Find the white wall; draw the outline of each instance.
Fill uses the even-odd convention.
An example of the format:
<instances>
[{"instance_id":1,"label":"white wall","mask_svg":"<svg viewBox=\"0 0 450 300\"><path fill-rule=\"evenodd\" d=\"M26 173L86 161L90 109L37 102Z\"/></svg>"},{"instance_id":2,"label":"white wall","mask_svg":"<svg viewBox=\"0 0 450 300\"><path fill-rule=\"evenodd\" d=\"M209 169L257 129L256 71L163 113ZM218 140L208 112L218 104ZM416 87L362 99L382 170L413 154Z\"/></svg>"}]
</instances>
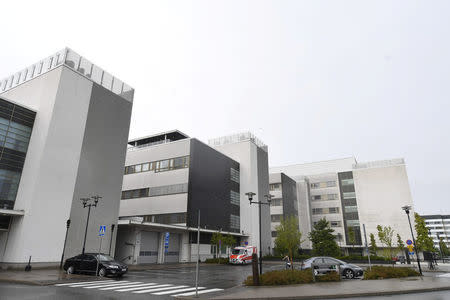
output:
<instances>
[{"instance_id":1,"label":"white wall","mask_svg":"<svg viewBox=\"0 0 450 300\"><path fill-rule=\"evenodd\" d=\"M406 214L401 207L407 205L413 206L413 202L411 194L405 165L397 165L388 167L359 169L353 170L354 182L356 193L359 216L362 230L362 224L365 224L367 233L368 243L370 243L369 234L373 233L377 240L377 244L381 246L378 241L376 225L390 226L395 230L395 234L399 233L404 241L411 238L410 230ZM414 227L414 210L410 214L412 224ZM393 237L396 245L396 236Z\"/></svg>"}]
</instances>

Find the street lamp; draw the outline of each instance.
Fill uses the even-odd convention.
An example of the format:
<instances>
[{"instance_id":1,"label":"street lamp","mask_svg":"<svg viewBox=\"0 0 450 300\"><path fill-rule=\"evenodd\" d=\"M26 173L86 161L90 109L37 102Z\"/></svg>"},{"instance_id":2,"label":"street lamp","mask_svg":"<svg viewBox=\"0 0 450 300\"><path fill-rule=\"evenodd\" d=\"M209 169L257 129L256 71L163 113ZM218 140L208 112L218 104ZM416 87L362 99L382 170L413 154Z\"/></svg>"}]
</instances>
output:
<instances>
[{"instance_id":1,"label":"street lamp","mask_svg":"<svg viewBox=\"0 0 450 300\"><path fill-rule=\"evenodd\" d=\"M84 240L83 244L82 253L83 255L85 252L85 248L87 233L88 228L89 220L90 215L91 207L96 207L98 203L99 199L103 198L97 195L95 196L90 197L92 198L80 198L81 202L82 200L83 208L89 207L88 208L88 212L86 225L85 232ZM89 203L92 199L93 201L93 203Z\"/></svg>"},{"instance_id":2,"label":"street lamp","mask_svg":"<svg viewBox=\"0 0 450 300\"><path fill-rule=\"evenodd\" d=\"M245 193L248 197L250 204L257 204L259 207L259 255L259 262L260 266L259 270L261 275L262 273L262 243L261 234L262 236L261 230L262 232L261 223L261 206L264 205L270 205L273 195L268 194L263 196L267 199L267 203L266 203L259 201L251 201L253 200L253 196L257 195L256 194L252 192Z\"/></svg>"},{"instance_id":3,"label":"street lamp","mask_svg":"<svg viewBox=\"0 0 450 300\"><path fill-rule=\"evenodd\" d=\"M441 245L440 236L438 231L437 234L436 232L439 247L440 253L441 259L442 257L442 261L444 264L444 259L442 250Z\"/></svg>"},{"instance_id":4,"label":"street lamp","mask_svg":"<svg viewBox=\"0 0 450 300\"><path fill-rule=\"evenodd\" d=\"M407 205L405 206L402 207L402 208L405 212L407 215L411 232L412 237L417 259L419 271L421 276L423 275L422 272L421 268L420 261L418 254L416 243L414 236L412 227L410 219L409 213L411 209L411 206Z\"/></svg>"},{"instance_id":5,"label":"street lamp","mask_svg":"<svg viewBox=\"0 0 450 300\"><path fill-rule=\"evenodd\" d=\"M60 265L60 269L62 269L62 268L64 257L65 250L67 238L68 230L70 226L71 221L69 218L66 222L66 231L64 243L62 255Z\"/></svg>"}]
</instances>

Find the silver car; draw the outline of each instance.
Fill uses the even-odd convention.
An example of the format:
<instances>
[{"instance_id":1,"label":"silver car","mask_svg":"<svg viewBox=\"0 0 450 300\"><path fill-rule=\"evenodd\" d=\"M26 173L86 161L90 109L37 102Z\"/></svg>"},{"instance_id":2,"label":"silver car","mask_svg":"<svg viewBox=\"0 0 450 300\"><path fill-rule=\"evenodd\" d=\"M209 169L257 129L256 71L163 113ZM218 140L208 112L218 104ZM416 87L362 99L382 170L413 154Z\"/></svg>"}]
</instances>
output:
<instances>
[{"instance_id":1,"label":"silver car","mask_svg":"<svg viewBox=\"0 0 450 300\"><path fill-rule=\"evenodd\" d=\"M345 276L346 278L351 279L362 276L363 272L362 268L358 266L353 264L349 264L343 261L330 257L313 257L306 260L301 264L301 270L310 269L312 264L314 265L314 269L317 269L319 273L325 273L329 272L334 271L338 264L341 276Z\"/></svg>"}]
</instances>

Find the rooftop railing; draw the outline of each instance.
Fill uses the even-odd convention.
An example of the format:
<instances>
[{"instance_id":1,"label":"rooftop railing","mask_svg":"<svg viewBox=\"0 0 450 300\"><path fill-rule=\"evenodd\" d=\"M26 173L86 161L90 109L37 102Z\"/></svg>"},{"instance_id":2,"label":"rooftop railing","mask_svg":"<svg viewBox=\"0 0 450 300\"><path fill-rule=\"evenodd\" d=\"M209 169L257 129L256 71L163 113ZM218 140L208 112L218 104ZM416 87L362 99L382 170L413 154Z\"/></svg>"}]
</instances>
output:
<instances>
[{"instance_id":1,"label":"rooftop railing","mask_svg":"<svg viewBox=\"0 0 450 300\"><path fill-rule=\"evenodd\" d=\"M208 143L211 146L219 146L227 144L236 143L250 140L254 143L260 148L267 152L268 150L267 145L266 145L259 139L253 134L250 132L245 132L236 134L233 135L225 136L209 140Z\"/></svg>"},{"instance_id":2,"label":"rooftop railing","mask_svg":"<svg viewBox=\"0 0 450 300\"><path fill-rule=\"evenodd\" d=\"M386 167L390 166L401 165L405 164L405 163L404 159L393 159L389 160L382 160L378 161L366 162L361 163L353 164L353 168L356 169L368 168L379 167Z\"/></svg>"},{"instance_id":3,"label":"rooftop railing","mask_svg":"<svg viewBox=\"0 0 450 300\"><path fill-rule=\"evenodd\" d=\"M92 63L69 48L66 48L42 60L37 63L14 74L0 81L0 94L28 81L48 72L56 68L61 65L64 65L72 69L78 73L102 86L120 96L130 102L133 102L134 89L128 85Z\"/></svg>"}]
</instances>

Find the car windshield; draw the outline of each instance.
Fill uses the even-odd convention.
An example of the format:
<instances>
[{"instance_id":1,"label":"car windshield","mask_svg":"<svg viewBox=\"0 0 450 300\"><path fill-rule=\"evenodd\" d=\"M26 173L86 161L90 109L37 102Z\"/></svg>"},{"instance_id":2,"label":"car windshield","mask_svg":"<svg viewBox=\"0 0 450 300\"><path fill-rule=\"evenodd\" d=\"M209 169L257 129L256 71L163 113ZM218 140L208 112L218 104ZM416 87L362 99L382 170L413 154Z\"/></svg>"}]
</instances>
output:
<instances>
[{"instance_id":1,"label":"car windshield","mask_svg":"<svg viewBox=\"0 0 450 300\"><path fill-rule=\"evenodd\" d=\"M106 262L110 261L114 261L115 260L111 257L107 255L100 254L96 256L98 257L100 261L106 261Z\"/></svg>"},{"instance_id":2,"label":"car windshield","mask_svg":"<svg viewBox=\"0 0 450 300\"><path fill-rule=\"evenodd\" d=\"M233 255L240 255L244 253L244 250L242 249L233 249L232 252Z\"/></svg>"}]
</instances>

